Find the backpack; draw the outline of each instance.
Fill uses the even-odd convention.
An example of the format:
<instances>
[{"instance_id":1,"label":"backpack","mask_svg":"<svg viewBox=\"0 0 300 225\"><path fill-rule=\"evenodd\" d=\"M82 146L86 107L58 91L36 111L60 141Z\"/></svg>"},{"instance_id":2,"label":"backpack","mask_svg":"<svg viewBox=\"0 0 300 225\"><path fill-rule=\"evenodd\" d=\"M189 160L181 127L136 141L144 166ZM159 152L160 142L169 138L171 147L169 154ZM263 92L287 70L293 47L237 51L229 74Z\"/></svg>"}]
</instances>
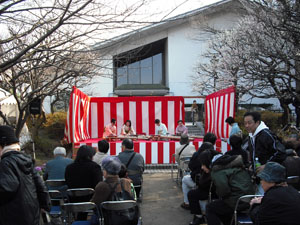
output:
<instances>
[{"instance_id":1,"label":"backpack","mask_svg":"<svg viewBox=\"0 0 300 225\"><path fill-rule=\"evenodd\" d=\"M138 223L139 215L139 211L137 206L134 208L132 208L124 210L118 210L108 211L104 210L104 215L105 225L121 225L119 224L126 225L137 225ZM111 190L111 195L110 193L109 201L119 201L130 200L134 200L130 193L125 190L123 184L122 180L118 180L120 181L118 182L113 186L111 184L107 183L109 186ZM115 190L119 183L121 186L122 191L120 192L116 192Z\"/></svg>"},{"instance_id":2,"label":"backpack","mask_svg":"<svg viewBox=\"0 0 300 225\"><path fill-rule=\"evenodd\" d=\"M273 140L273 148L278 152L286 154L284 153L286 153L286 149L285 147L281 142L278 137L278 136L273 133L268 129L264 129L264 130Z\"/></svg>"}]
</instances>

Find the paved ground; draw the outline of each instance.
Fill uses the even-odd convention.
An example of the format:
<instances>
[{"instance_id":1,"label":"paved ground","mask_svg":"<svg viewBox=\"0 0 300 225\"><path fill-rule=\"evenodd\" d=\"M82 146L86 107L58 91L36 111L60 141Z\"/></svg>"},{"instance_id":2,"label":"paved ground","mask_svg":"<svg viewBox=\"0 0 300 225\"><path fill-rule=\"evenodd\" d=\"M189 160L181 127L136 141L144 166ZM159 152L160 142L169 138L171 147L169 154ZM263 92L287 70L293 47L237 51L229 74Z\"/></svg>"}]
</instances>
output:
<instances>
[{"instance_id":1,"label":"paved ground","mask_svg":"<svg viewBox=\"0 0 300 225\"><path fill-rule=\"evenodd\" d=\"M141 211L143 219L143 225L188 225L192 218L192 216L189 211L183 209L179 206L183 202L183 198L180 186L177 185L175 181L172 181L170 173L151 173L149 174L144 174L143 193L143 200L141 204Z\"/></svg>"}]
</instances>

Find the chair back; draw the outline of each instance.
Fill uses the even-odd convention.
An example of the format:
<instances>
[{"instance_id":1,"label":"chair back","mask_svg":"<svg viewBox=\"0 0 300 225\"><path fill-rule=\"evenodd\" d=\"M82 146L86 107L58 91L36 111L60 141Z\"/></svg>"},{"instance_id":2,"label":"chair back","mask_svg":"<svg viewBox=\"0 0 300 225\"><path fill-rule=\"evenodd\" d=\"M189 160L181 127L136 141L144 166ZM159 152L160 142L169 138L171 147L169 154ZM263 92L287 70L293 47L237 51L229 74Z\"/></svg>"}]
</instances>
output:
<instances>
[{"instance_id":1,"label":"chair back","mask_svg":"<svg viewBox=\"0 0 300 225\"><path fill-rule=\"evenodd\" d=\"M104 222L105 225L117 225L121 224L124 225L137 225L141 219L139 211L139 208L136 202L136 201L131 200L127 200L125 201L108 201L101 203L100 207L101 211L101 215L103 216Z\"/></svg>"},{"instance_id":2,"label":"chair back","mask_svg":"<svg viewBox=\"0 0 300 225\"><path fill-rule=\"evenodd\" d=\"M67 195L68 201L71 202L75 203L78 202L89 202L92 197L94 193L94 189L90 188L74 188L72 189L67 189L66 193Z\"/></svg>"},{"instance_id":3,"label":"chair back","mask_svg":"<svg viewBox=\"0 0 300 225\"><path fill-rule=\"evenodd\" d=\"M245 195L243 196L242 196L237 200L234 211L234 215L233 219L235 223L235 225L248 224L253 224L251 219L250 218L247 214L248 213L240 212L239 210L239 206L240 208L241 204L250 203L251 199L255 198L256 197L264 197L261 195ZM250 205L249 206L250 208Z\"/></svg>"},{"instance_id":4,"label":"chair back","mask_svg":"<svg viewBox=\"0 0 300 225\"><path fill-rule=\"evenodd\" d=\"M97 207L95 203L91 202L81 202L79 203L66 203L62 205L62 208L66 218L67 224L66 222L67 225L76 224L91 224L90 221L84 220L79 220L81 221L76 220L76 215L77 217L78 213L88 213L92 216L93 220L97 220L98 222L96 223L100 224L100 215Z\"/></svg>"},{"instance_id":5,"label":"chair back","mask_svg":"<svg viewBox=\"0 0 300 225\"><path fill-rule=\"evenodd\" d=\"M290 176L288 177L287 178L287 183L290 184L297 184L299 181L299 176Z\"/></svg>"},{"instance_id":6,"label":"chair back","mask_svg":"<svg viewBox=\"0 0 300 225\"><path fill-rule=\"evenodd\" d=\"M94 194L94 189L90 188L75 188L73 189L67 189L67 195L71 197L77 197L88 196Z\"/></svg>"},{"instance_id":7,"label":"chair back","mask_svg":"<svg viewBox=\"0 0 300 225\"><path fill-rule=\"evenodd\" d=\"M63 179L55 179L51 180L47 180L45 181L46 185L53 188L58 187L65 185L66 185L66 181Z\"/></svg>"}]
</instances>

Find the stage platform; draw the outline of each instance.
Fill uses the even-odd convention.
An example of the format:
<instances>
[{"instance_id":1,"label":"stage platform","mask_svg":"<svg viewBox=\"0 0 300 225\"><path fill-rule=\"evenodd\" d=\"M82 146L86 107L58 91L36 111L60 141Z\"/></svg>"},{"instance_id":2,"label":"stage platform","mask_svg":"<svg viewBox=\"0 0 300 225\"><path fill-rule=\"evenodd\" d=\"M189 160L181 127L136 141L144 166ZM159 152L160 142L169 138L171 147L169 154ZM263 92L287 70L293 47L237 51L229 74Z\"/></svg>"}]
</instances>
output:
<instances>
[{"instance_id":1,"label":"stage platform","mask_svg":"<svg viewBox=\"0 0 300 225\"><path fill-rule=\"evenodd\" d=\"M175 152L176 147L180 146L179 141L161 141L136 140L134 143L134 151L139 153L143 156L145 160L145 164L168 164L172 163L172 156ZM97 148L98 141L103 139L90 139L83 141L75 143L74 146L75 151L73 151L73 154L76 154L78 148L82 145L88 145ZM108 154L111 155L118 155L121 151L121 145L122 141L109 141L110 148ZM217 139L215 149L223 153L229 150L229 145L225 142L221 141L221 139ZM202 143L204 139L194 139L192 142L196 149L197 150Z\"/></svg>"}]
</instances>

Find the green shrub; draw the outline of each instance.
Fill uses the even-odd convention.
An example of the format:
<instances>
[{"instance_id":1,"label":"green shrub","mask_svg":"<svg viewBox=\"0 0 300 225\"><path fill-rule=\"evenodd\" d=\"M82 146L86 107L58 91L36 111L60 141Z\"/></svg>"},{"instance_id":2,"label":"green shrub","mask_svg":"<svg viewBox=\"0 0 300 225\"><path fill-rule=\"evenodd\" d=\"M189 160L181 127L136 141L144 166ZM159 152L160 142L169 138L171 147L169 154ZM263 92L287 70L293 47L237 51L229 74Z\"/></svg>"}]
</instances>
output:
<instances>
[{"instance_id":1,"label":"green shrub","mask_svg":"<svg viewBox=\"0 0 300 225\"><path fill-rule=\"evenodd\" d=\"M44 129L46 136L47 134L49 138L53 139L57 139L61 140L63 138L64 134L65 122L66 122L67 114L66 112L56 112L53 114L47 114L46 117L46 123L44 124L43 131Z\"/></svg>"}]
</instances>

